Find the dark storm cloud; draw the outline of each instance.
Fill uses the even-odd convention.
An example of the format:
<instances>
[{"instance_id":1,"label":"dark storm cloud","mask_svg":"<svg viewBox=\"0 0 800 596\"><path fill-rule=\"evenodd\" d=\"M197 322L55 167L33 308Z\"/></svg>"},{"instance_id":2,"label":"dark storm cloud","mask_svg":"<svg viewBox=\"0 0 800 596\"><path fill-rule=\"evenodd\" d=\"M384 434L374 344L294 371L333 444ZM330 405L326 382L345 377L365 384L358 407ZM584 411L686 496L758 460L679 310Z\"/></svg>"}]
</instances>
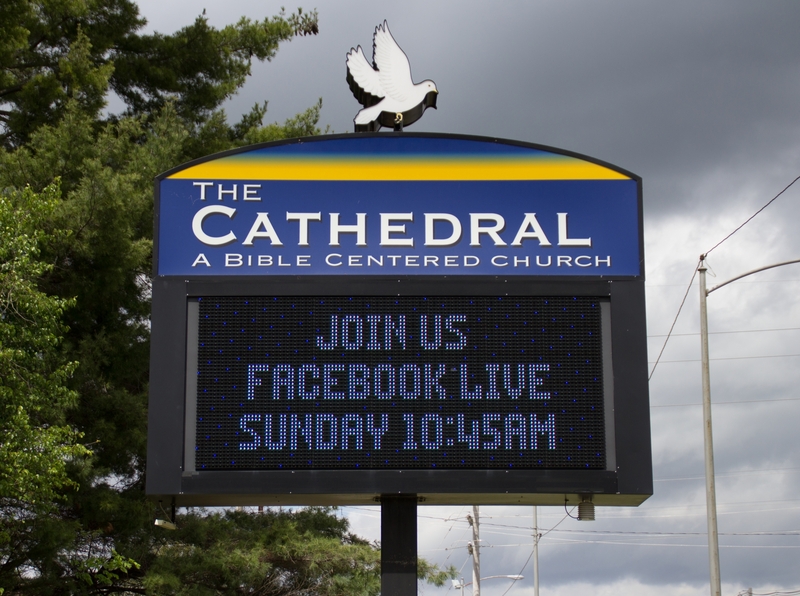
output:
<instances>
[{"instance_id":1,"label":"dark storm cloud","mask_svg":"<svg viewBox=\"0 0 800 596\"><path fill-rule=\"evenodd\" d=\"M270 99L274 117L282 118L322 97L324 102L323 121L337 132L349 131L358 105L346 88L344 55L351 46L362 45L370 57L373 27L386 18L399 43L409 55L415 79L433 78L441 91L438 112L429 111L413 129L514 138L577 151L620 165L645 177L649 213L686 207L693 200L697 180L725 167L734 170L728 182L735 186L762 167L776 166L787 154L800 155L800 38L793 27L800 19L800 6L794 3L702 2L643 3L639 2L578 3L574 2L494 3L484 2L390 3L349 1L320 5L321 32L320 38L297 40L283 47L274 63L256 67L254 79L233 103L240 110L260 100Z\"/></svg>"}]
</instances>

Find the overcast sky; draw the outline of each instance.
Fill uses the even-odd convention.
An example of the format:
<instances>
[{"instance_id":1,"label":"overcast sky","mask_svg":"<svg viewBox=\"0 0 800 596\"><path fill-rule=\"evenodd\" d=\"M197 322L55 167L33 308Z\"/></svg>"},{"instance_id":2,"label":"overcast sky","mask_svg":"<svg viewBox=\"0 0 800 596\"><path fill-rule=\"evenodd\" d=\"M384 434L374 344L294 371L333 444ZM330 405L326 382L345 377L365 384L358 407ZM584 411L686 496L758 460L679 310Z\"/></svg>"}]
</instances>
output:
<instances>
[{"instance_id":1,"label":"overcast sky","mask_svg":"<svg viewBox=\"0 0 800 596\"><path fill-rule=\"evenodd\" d=\"M272 63L255 65L250 83L226 108L233 119L256 102L269 101L268 119L281 121L323 98L322 123L336 132L349 132L359 106L345 83L347 50L360 44L370 58L373 30L385 19L410 60L415 81L432 78L439 88L438 110L429 110L409 131L456 133L516 139L582 153L632 171L643 178L647 284L649 361L655 361L701 254L709 250L800 175L800 3L792 1L531 1L527 2L453 1L318 0L320 36L296 39L282 47ZM709 297L712 392L723 593L732 596L751 586L755 594L800 589L800 449L797 429L800 422L800 264L758 274ZM697 290L696 281L650 385L655 495L636 509L598 508L596 523L565 520L563 508L539 508L540 525L547 534L540 543L541 594L548 595L708 595ZM763 265L800 258L800 182L708 256L714 284ZM514 596L532 595L531 507L482 507L482 575L524 574L507 593ZM211 24L221 27L243 15L258 19L277 13L284 2L244 0L140 0L140 8L151 29L167 33L188 24L205 8ZM456 566L469 579L467 508L420 507L419 553L433 562ZM373 508L345 508L357 533L378 539L380 514ZM482 584L483 596L504 595L511 582L496 579ZM454 589L424 587L424 594L455 594Z\"/></svg>"}]
</instances>

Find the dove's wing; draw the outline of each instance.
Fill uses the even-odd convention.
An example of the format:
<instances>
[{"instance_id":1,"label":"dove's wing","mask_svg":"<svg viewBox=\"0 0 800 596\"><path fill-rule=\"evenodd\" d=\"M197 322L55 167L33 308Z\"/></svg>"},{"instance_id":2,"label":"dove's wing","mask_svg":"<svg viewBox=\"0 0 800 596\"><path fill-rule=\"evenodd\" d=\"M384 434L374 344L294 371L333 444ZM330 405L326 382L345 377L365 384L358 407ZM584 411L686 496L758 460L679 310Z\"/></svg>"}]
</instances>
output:
<instances>
[{"instance_id":1,"label":"dove's wing","mask_svg":"<svg viewBox=\"0 0 800 596\"><path fill-rule=\"evenodd\" d=\"M406 55L393 38L388 28L388 24L385 20L383 25L379 25L376 29L373 42L373 56L378 69L377 74L385 96L400 101L405 101L411 95L414 86L412 81L409 61Z\"/></svg>"},{"instance_id":2,"label":"dove's wing","mask_svg":"<svg viewBox=\"0 0 800 596\"><path fill-rule=\"evenodd\" d=\"M356 49L353 49L348 53L346 62L348 70L353 82L358 86L363 93L381 98L385 97L386 93L383 88L379 75L367 60L360 46Z\"/></svg>"}]
</instances>

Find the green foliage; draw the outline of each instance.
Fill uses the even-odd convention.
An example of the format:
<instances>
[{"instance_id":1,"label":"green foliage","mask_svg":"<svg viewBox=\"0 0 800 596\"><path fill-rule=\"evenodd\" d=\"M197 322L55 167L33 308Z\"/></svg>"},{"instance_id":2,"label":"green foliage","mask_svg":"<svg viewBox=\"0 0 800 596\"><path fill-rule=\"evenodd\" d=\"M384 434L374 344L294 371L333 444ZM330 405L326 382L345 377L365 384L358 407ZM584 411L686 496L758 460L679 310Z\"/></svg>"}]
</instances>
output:
<instances>
[{"instance_id":1,"label":"green foliage","mask_svg":"<svg viewBox=\"0 0 800 596\"><path fill-rule=\"evenodd\" d=\"M235 141L247 145L275 141L288 138L318 135L322 132L329 133L329 127L322 131L317 127L322 106L321 98L317 104L291 118L287 119L282 126L276 123L263 126L259 125L266 114L266 103L261 106L254 106L250 113L246 115L238 126L234 127L235 135Z\"/></svg>"},{"instance_id":2,"label":"green foliage","mask_svg":"<svg viewBox=\"0 0 800 596\"><path fill-rule=\"evenodd\" d=\"M268 510L258 513L231 511L211 513L200 509L177 517L177 531L165 531L155 538L151 553L142 567L147 567L144 583L148 593L173 596L236 596L246 594L258 596L297 596L304 595L347 596L377 596L380 592L380 551L376 546L350 533L347 520L336 516L333 509L312 507L294 511ZM418 567L419 579L440 587L448 580L457 576L453 567L443 570L420 559Z\"/></svg>"},{"instance_id":3,"label":"green foliage","mask_svg":"<svg viewBox=\"0 0 800 596\"><path fill-rule=\"evenodd\" d=\"M266 110L259 110L232 127L218 106L244 82L252 58L269 59L290 36L316 33L316 13L278 16L259 23L243 20L222 30L211 28L202 16L193 25L173 35L137 35L144 22L131 0L8 0L0 4L0 437L0 585L8 594L96 594L125 591L142 593L146 574L137 561L153 562L155 532L152 506L144 498L144 485L153 205L152 178L187 159L243 144L260 130ZM285 126L270 126L272 137L317 133L318 105ZM129 103L124 117L106 117L101 111L110 88Z\"/></svg>"},{"instance_id":4,"label":"green foliage","mask_svg":"<svg viewBox=\"0 0 800 596\"><path fill-rule=\"evenodd\" d=\"M251 59L270 60L275 56L280 42L287 41L296 35L317 34L316 13L304 14L299 11L287 18L283 12L277 16L258 22L242 17L236 25L231 25L219 30L210 27L204 15L199 16L193 24L171 35L157 34L125 37L117 47L113 59L116 69L110 86L129 106L133 113L153 112L163 107L169 98L175 98L178 114L190 120L204 116L216 109L223 101L243 85L250 73Z\"/></svg>"},{"instance_id":5,"label":"green foliage","mask_svg":"<svg viewBox=\"0 0 800 596\"><path fill-rule=\"evenodd\" d=\"M127 0L7 0L0 9L0 84L0 100L7 106L0 112L1 142L7 146L18 146L25 142L33 131L45 124L54 124L63 116L67 99L79 99L87 111L96 113L102 106L106 88L102 78L110 74L111 56L119 39L127 37L144 24L135 5Z\"/></svg>"},{"instance_id":6,"label":"green foliage","mask_svg":"<svg viewBox=\"0 0 800 596\"><path fill-rule=\"evenodd\" d=\"M44 228L58 206L61 191L56 181L37 194L29 186L18 190L7 188L0 193L0 438L0 586L8 584L1 580L8 565L27 560L29 548L22 548L36 519L47 519L52 516L64 491L74 490L77 485L68 475L69 466L79 464L89 452L78 442L83 434L65 420L68 410L75 406L78 395L66 385L76 368L76 363L64 360L60 350L61 339L66 329L62 322L63 313L74 302L47 295L38 288L37 280L53 268L40 259L41 246L48 238ZM50 237L64 236L59 230L51 230Z\"/></svg>"},{"instance_id":7,"label":"green foliage","mask_svg":"<svg viewBox=\"0 0 800 596\"><path fill-rule=\"evenodd\" d=\"M76 103L70 103L59 126L42 128L34 133L28 145L7 156L17 167L11 178L24 177L27 184L44 185L53 173L62 176L65 195L51 219L51 225L70 230L68 237L52 237L46 249L47 259L55 265L41 283L53 294L75 297L75 307L64 313L69 326L65 344L71 358L81 363L73 378L73 386L80 394L80 407L70 417L93 444L95 473L137 476L143 471L145 434L144 422L149 352L149 316L148 277L151 266L152 179L159 171L169 168L180 151L180 142L186 136L173 114L167 111L151 126L145 127L142 118L126 119L93 133L91 120Z\"/></svg>"},{"instance_id":8,"label":"green foliage","mask_svg":"<svg viewBox=\"0 0 800 596\"><path fill-rule=\"evenodd\" d=\"M76 580L84 583L88 586L114 586L116 582L126 575L132 570L139 569L140 565L131 559L122 556L112 549L110 556L104 557L92 556L80 561L74 575Z\"/></svg>"},{"instance_id":9,"label":"green foliage","mask_svg":"<svg viewBox=\"0 0 800 596\"><path fill-rule=\"evenodd\" d=\"M53 212L58 200L59 188L55 183L38 194L27 188L0 194L0 434L0 502L6 507L24 507L39 511L50 507L59 490L73 484L67 476L66 463L85 454L85 449L75 444L81 435L65 423L64 414L76 401L76 393L67 389L65 383L75 370L75 362L62 362L57 351L64 328L60 318L71 302L50 296L37 289L36 280L51 267L39 260L40 247L45 237L42 225Z\"/></svg>"},{"instance_id":10,"label":"green foliage","mask_svg":"<svg viewBox=\"0 0 800 596\"><path fill-rule=\"evenodd\" d=\"M458 571L453 565L441 570L438 566L420 558L418 561L417 574L419 579L437 587L442 587L450 579L454 579L458 577Z\"/></svg>"},{"instance_id":11,"label":"green foliage","mask_svg":"<svg viewBox=\"0 0 800 596\"><path fill-rule=\"evenodd\" d=\"M149 593L180 596L233 595L245 594L284 596L306 594L323 594L333 596L376 595L380 590L379 564L380 554L375 547L349 533L346 520L337 517L329 509L309 508L291 512L268 510L257 514L238 511L227 511L222 513L192 512L177 518L178 531L164 531L155 543L156 556L151 559L144 583Z\"/></svg>"},{"instance_id":12,"label":"green foliage","mask_svg":"<svg viewBox=\"0 0 800 596\"><path fill-rule=\"evenodd\" d=\"M179 517L177 532L153 527L154 507L144 497L153 203L152 180L159 173L192 158L246 144L317 134L321 102L281 124L263 125L267 103L258 104L237 123L230 125L220 105L242 86L253 60L272 60L281 42L317 32L316 13L281 14L258 22L247 19L217 30L202 16L175 34L138 34L144 22L132 0L6 0L0 4L0 434L0 593L19 595L175 594L372 595L380 592L380 554L377 547L349 533L347 522L328 509L251 513L193 511ZM421 577L439 586L452 573L420 561ZM127 103L124 115L104 115L104 101L111 90Z\"/></svg>"},{"instance_id":13,"label":"green foliage","mask_svg":"<svg viewBox=\"0 0 800 596\"><path fill-rule=\"evenodd\" d=\"M33 132L43 125L56 123L64 117L69 99L80 101L83 111L96 115L103 106L108 85L128 106L127 115L155 114L171 102L180 116L193 126L205 123L227 98L237 91L250 73L252 59L272 60L281 42L318 32L316 12L304 13L300 10L288 16L284 13L258 21L242 18L235 24L219 29L212 28L203 14L194 23L170 35L158 33L143 35L136 32L146 23L132 0L5 0L0 6L0 108L0 144L16 148L27 142Z\"/></svg>"},{"instance_id":14,"label":"green foliage","mask_svg":"<svg viewBox=\"0 0 800 596\"><path fill-rule=\"evenodd\" d=\"M208 118L184 144L184 155L187 159L219 152L239 146L299 137L319 135L322 131L317 127L322 106L321 98L315 105L288 119L282 124L274 123L263 126L262 124L267 112L267 103L256 105L234 126L229 126L224 111L220 110L213 113ZM330 132L327 127L324 132Z\"/></svg>"}]
</instances>

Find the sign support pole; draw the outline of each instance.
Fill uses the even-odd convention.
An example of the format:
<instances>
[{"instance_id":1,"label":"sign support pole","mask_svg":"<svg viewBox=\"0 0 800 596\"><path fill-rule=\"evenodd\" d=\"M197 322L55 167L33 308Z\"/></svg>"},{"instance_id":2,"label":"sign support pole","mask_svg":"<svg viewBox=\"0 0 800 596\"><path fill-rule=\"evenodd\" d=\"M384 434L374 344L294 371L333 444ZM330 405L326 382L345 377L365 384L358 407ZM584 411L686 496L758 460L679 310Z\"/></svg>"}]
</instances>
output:
<instances>
[{"instance_id":1,"label":"sign support pole","mask_svg":"<svg viewBox=\"0 0 800 596\"><path fill-rule=\"evenodd\" d=\"M539 596L539 566L538 559L539 541L541 537L539 531L537 506L533 505L533 532L534 536L533 555L534 586L534 596Z\"/></svg>"},{"instance_id":2,"label":"sign support pole","mask_svg":"<svg viewBox=\"0 0 800 596\"><path fill-rule=\"evenodd\" d=\"M417 495L381 495L381 596L417 596Z\"/></svg>"}]
</instances>

